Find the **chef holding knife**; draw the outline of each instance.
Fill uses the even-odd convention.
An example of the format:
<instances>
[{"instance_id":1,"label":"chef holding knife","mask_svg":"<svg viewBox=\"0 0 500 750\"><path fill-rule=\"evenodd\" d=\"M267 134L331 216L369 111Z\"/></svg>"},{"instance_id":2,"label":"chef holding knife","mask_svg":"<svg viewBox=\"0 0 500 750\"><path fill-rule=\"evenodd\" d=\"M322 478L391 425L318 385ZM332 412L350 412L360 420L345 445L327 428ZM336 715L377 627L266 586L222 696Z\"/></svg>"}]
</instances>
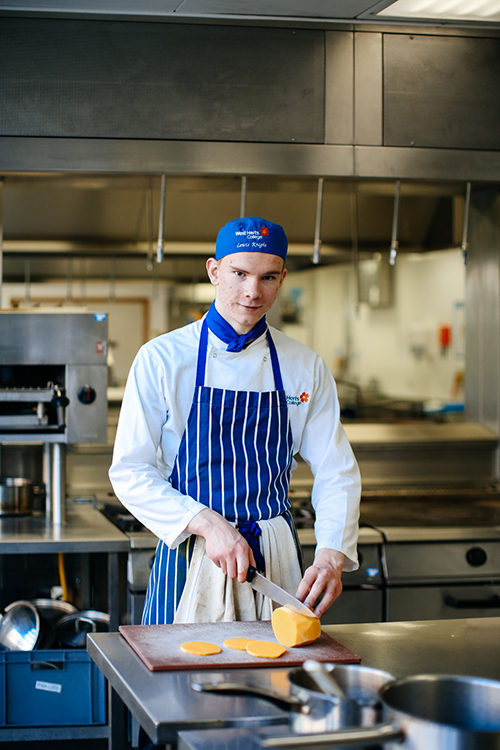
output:
<instances>
[{"instance_id":1,"label":"chef holding knife","mask_svg":"<svg viewBox=\"0 0 500 750\"><path fill-rule=\"evenodd\" d=\"M287 238L281 226L255 216L230 221L218 233L215 256L207 261L208 276L215 289L215 301L203 319L153 339L141 348L130 370L123 399L110 474L115 493L125 507L159 538L143 613L143 624L271 619L272 602L254 592L246 581L250 565L322 615L342 591L341 570L355 570L361 475L339 419L339 408L334 380L324 361L315 352L266 324L266 318L286 275ZM296 452L310 465L314 478L311 502L315 511L316 554L312 566L302 573L299 546L290 511L288 488Z\"/></svg>"}]
</instances>

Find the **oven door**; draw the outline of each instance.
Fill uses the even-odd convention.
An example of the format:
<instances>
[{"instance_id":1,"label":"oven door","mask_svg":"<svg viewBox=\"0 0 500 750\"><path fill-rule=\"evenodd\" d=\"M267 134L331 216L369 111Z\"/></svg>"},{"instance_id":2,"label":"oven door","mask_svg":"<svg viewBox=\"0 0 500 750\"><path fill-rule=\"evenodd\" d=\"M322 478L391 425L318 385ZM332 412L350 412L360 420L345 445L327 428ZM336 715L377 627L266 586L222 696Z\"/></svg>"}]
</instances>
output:
<instances>
[{"instance_id":1,"label":"oven door","mask_svg":"<svg viewBox=\"0 0 500 750\"><path fill-rule=\"evenodd\" d=\"M500 616L500 582L489 584L453 585L408 585L388 587L387 592L387 621L446 619Z\"/></svg>"}]
</instances>

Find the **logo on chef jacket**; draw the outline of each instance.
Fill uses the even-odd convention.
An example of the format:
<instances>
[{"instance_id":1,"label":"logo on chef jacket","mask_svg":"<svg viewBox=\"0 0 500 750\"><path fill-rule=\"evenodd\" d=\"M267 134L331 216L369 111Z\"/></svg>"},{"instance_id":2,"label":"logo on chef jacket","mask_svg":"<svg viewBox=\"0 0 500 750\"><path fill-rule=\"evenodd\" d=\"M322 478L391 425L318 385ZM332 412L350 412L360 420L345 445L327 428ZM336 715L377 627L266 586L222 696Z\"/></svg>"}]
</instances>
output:
<instances>
[{"instance_id":1,"label":"logo on chef jacket","mask_svg":"<svg viewBox=\"0 0 500 750\"><path fill-rule=\"evenodd\" d=\"M293 405L298 406L307 403L309 400L309 394L304 391L299 396L295 396L287 395L286 400L288 405Z\"/></svg>"},{"instance_id":2,"label":"logo on chef jacket","mask_svg":"<svg viewBox=\"0 0 500 750\"><path fill-rule=\"evenodd\" d=\"M262 248L266 248L268 246L265 240L269 235L269 230L267 227L263 227L259 230L242 230L234 232L236 237L241 237L241 241L238 241L237 248L250 248L258 250Z\"/></svg>"}]
</instances>

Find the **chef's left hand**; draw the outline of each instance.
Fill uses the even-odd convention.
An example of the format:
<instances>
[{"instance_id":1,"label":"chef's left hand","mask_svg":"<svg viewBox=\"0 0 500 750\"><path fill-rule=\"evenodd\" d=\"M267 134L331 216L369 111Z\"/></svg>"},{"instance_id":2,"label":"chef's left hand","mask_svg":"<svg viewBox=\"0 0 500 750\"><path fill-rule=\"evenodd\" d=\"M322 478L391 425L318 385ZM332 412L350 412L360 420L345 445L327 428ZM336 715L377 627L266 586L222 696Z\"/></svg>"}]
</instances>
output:
<instances>
[{"instance_id":1,"label":"chef's left hand","mask_svg":"<svg viewBox=\"0 0 500 750\"><path fill-rule=\"evenodd\" d=\"M318 617L322 616L341 593L342 589L341 576L345 559L345 555L339 551L323 548L316 553L313 564L306 570L296 593L296 597L310 607ZM322 592L323 596L317 607L313 606Z\"/></svg>"}]
</instances>

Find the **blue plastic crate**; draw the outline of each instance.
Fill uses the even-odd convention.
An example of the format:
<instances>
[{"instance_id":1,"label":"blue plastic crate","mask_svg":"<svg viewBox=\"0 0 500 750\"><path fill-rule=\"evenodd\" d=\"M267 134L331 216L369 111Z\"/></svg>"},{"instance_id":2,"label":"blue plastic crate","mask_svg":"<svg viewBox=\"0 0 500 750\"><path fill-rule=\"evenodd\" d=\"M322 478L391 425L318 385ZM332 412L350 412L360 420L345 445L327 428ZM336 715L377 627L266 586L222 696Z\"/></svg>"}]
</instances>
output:
<instances>
[{"instance_id":1,"label":"blue plastic crate","mask_svg":"<svg viewBox=\"0 0 500 750\"><path fill-rule=\"evenodd\" d=\"M0 727L97 725L106 723L106 689L104 676L92 661L85 649L64 650L42 650L30 652L0 651Z\"/></svg>"}]
</instances>

